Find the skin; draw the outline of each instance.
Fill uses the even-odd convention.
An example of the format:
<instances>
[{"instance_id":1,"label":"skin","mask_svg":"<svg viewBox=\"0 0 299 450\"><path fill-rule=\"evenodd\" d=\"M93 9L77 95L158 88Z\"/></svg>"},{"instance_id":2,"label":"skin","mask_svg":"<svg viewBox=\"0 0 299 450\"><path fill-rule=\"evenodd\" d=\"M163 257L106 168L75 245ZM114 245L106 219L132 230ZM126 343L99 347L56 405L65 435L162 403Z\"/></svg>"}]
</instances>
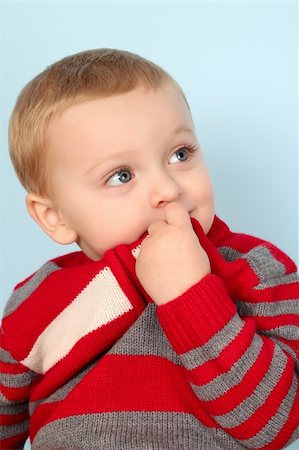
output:
<instances>
[{"instance_id":1,"label":"skin","mask_svg":"<svg viewBox=\"0 0 299 450\"><path fill-rule=\"evenodd\" d=\"M165 84L154 90L147 90L141 86L127 93L88 101L73 105L52 120L47 131L47 155L51 163L51 192L48 198L29 193L26 200L30 214L53 240L62 244L77 242L84 253L93 260L99 260L105 251L118 245L131 243L147 232L148 236L143 240L140 253L136 261L136 273L144 288L158 305L168 302L184 292L210 272L209 260L192 228L190 217L196 218L207 234L214 220L214 200L212 184L203 160L203 156L195 134L191 114L181 94L171 84Z\"/></svg>"}]
</instances>

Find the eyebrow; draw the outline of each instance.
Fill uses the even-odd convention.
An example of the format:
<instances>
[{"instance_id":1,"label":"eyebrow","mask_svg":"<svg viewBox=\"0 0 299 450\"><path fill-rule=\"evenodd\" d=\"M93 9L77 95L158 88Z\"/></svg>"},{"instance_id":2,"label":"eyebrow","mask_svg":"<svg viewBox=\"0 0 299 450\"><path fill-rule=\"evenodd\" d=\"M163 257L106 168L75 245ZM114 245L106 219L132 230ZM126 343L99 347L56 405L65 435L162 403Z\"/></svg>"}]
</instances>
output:
<instances>
[{"instance_id":1,"label":"eyebrow","mask_svg":"<svg viewBox=\"0 0 299 450\"><path fill-rule=\"evenodd\" d=\"M178 133L183 131L185 132L194 133L194 130L186 126L179 126L175 128L170 135L178 134Z\"/></svg>"},{"instance_id":2,"label":"eyebrow","mask_svg":"<svg viewBox=\"0 0 299 450\"><path fill-rule=\"evenodd\" d=\"M181 132L186 132L194 134L194 130L186 126L178 126L171 132L169 136L171 137L172 136L180 133ZM83 175L86 176L93 172L94 170L100 166L103 162L102 160L98 160L98 161L86 170ZM126 151L121 151L116 153L115 153L110 157L113 158L117 158L117 157L125 155L132 152Z\"/></svg>"}]
</instances>

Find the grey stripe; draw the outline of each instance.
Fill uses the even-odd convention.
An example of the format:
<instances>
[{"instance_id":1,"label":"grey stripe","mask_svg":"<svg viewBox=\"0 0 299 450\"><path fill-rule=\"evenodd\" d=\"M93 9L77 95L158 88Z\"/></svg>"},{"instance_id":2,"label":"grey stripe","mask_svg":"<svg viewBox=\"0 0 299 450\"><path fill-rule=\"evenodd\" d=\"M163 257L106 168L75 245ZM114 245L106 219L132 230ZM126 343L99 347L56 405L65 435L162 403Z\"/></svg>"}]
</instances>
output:
<instances>
[{"instance_id":1,"label":"grey stripe","mask_svg":"<svg viewBox=\"0 0 299 450\"><path fill-rule=\"evenodd\" d=\"M41 404L50 403L64 400L67 395L76 387L85 376L87 374L93 369L98 362L98 360L93 362L81 372L77 375L73 377L70 381L65 384L51 395L49 397L33 402L29 402L29 410L31 416L35 409Z\"/></svg>"},{"instance_id":2,"label":"grey stripe","mask_svg":"<svg viewBox=\"0 0 299 450\"><path fill-rule=\"evenodd\" d=\"M225 246L219 248L219 250L225 259L232 262L238 259L245 259L256 273L261 272L265 278L273 273L273 267L275 267L275 273L281 275L285 275L285 266L281 262L276 259L265 245L262 244L257 246L245 253L240 252L233 248Z\"/></svg>"},{"instance_id":3,"label":"grey stripe","mask_svg":"<svg viewBox=\"0 0 299 450\"><path fill-rule=\"evenodd\" d=\"M9 426L0 426L0 431L1 439L7 439L18 435L27 431L29 427L29 421L25 421L18 424L13 425Z\"/></svg>"},{"instance_id":4,"label":"grey stripe","mask_svg":"<svg viewBox=\"0 0 299 450\"><path fill-rule=\"evenodd\" d=\"M253 437L246 440L241 441L244 445L250 448L259 447L257 448L267 445L275 438L287 421L295 399L296 395L298 382L294 374L291 387L276 413L259 433Z\"/></svg>"},{"instance_id":5,"label":"grey stripe","mask_svg":"<svg viewBox=\"0 0 299 450\"><path fill-rule=\"evenodd\" d=\"M253 303L240 301L236 302L237 307L239 312L241 316L260 316L273 317L285 314L295 314L299 315L299 300L286 300L269 302L265 302Z\"/></svg>"},{"instance_id":6,"label":"grey stripe","mask_svg":"<svg viewBox=\"0 0 299 450\"><path fill-rule=\"evenodd\" d=\"M14 400L10 405L8 404L4 405L1 401L0 408L0 414L9 415L14 414L18 414L24 412L28 410L28 403L26 402L24 402L16 404Z\"/></svg>"},{"instance_id":7,"label":"grey stripe","mask_svg":"<svg viewBox=\"0 0 299 450\"><path fill-rule=\"evenodd\" d=\"M178 365L183 366L178 356L174 351L165 335L159 322L156 313L157 306L154 304L148 304L146 308L122 338L119 339L109 352L109 354L128 355L141 355L160 356Z\"/></svg>"},{"instance_id":8,"label":"grey stripe","mask_svg":"<svg viewBox=\"0 0 299 450\"><path fill-rule=\"evenodd\" d=\"M299 361L297 357L296 351L291 347L287 345L287 344L276 338L273 338L272 336L272 341L285 351L285 352L289 354L290 356L294 361L298 371L299 373Z\"/></svg>"},{"instance_id":9,"label":"grey stripe","mask_svg":"<svg viewBox=\"0 0 299 450\"><path fill-rule=\"evenodd\" d=\"M4 311L4 317L10 314L16 310L36 289L46 278L50 274L55 271L61 268L53 262L47 262L34 274L32 278L27 281L24 285L14 291L9 299Z\"/></svg>"},{"instance_id":10,"label":"grey stripe","mask_svg":"<svg viewBox=\"0 0 299 450\"><path fill-rule=\"evenodd\" d=\"M269 395L279 381L285 369L287 362L287 357L279 347L275 347L272 360L268 371L252 394L248 397L229 413L214 417L217 422L218 423L225 428L232 428L240 425L250 418L261 405L266 402Z\"/></svg>"},{"instance_id":11,"label":"grey stripe","mask_svg":"<svg viewBox=\"0 0 299 450\"><path fill-rule=\"evenodd\" d=\"M12 356L10 352L2 348L0 348L0 361L4 363L9 363L16 364L17 362Z\"/></svg>"},{"instance_id":12,"label":"grey stripe","mask_svg":"<svg viewBox=\"0 0 299 450\"><path fill-rule=\"evenodd\" d=\"M242 257L244 254L231 247L227 246L223 246L218 248L219 251L227 262L233 262L238 259L242 258Z\"/></svg>"},{"instance_id":13,"label":"grey stripe","mask_svg":"<svg viewBox=\"0 0 299 450\"><path fill-rule=\"evenodd\" d=\"M21 413L27 410L28 409L28 405L27 401L21 400L18 401L14 400L8 400L1 392L0 394L0 414L8 414L8 415ZM0 436L2 432L1 426L0 424ZM5 432L7 431L5 428Z\"/></svg>"},{"instance_id":14,"label":"grey stripe","mask_svg":"<svg viewBox=\"0 0 299 450\"><path fill-rule=\"evenodd\" d=\"M269 337L275 336L286 339L287 340L295 340L295 341L299 339L299 329L297 326L293 325L283 325L285 326L281 326L267 330L260 330L260 334L262 334L266 336L271 336Z\"/></svg>"},{"instance_id":15,"label":"grey stripe","mask_svg":"<svg viewBox=\"0 0 299 450\"><path fill-rule=\"evenodd\" d=\"M286 274L285 266L273 256L269 249L264 245L259 245L246 253L242 253L230 247L222 247L218 249L226 260L232 262L238 259L245 259L259 279L259 284L254 289L264 289L290 283L298 282L299 278L297 273Z\"/></svg>"},{"instance_id":16,"label":"grey stripe","mask_svg":"<svg viewBox=\"0 0 299 450\"><path fill-rule=\"evenodd\" d=\"M36 375L33 372L29 371L24 373L18 374L0 374L0 381L3 386L10 388L21 388L27 386L29 386Z\"/></svg>"},{"instance_id":17,"label":"grey stripe","mask_svg":"<svg viewBox=\"0 0 299 450\"><path fill-rule=\"evenodd\" d=\"M200 386L192 384L191 385L195 393L199 398L201 400L207 401L214 400L223 395L233 387L239 384L256 360L263 346L263 342L259 335L255 335L250 346L238 361L233 365L229 371L222 374L215 378L210 382Z\"/></svg>"},{"instance_id":18,"label":"grey stripe","mask_svg":"<svg viewBox=\"0 0 299 450\"><path fill-rule=\"evenodd\" d=\"M240 320L239 314L235 314L235 316L229 321L227 325L223 328L216 334L205 344L190 351L184 354L180 355L181 360L182 360L185 367L189 370L191 370L204 363L210 360L217 358L220 354L236 337L244 327L244 321Z\"/></svg>"},{"instance_id":19,"label":"grey stripe","mask_svg":"<svg viewBox=\"0 0 299 450\"><path fill-rule=\"evenodd\" d=\"M259 283L259 285L255 287L255 289L260 290L262 290L266 288L273 287L282 286L287 284L298 283L299 281L298 275L297 273L285 274L280 276L275 274L276 273L272 273L272 275L268 280L263 283Z\"/></svg>"},{"instance_id":20,"label":"grey stripe","mask_svg":"<svg viewBox=\"0 0 299 450\"><path fill-rule=\"evenodd\" d=\"M245 448L221 429L209 428L204 425L193 415L184 413L158 412L144 411L146 412L125 411L127 412L110 412L99 414L89 414L70 417L52 422L40 430L33 441L32 450L55 450L59 449L88 450L184 450L244 450Z\"/></svg>"}]
</instances>

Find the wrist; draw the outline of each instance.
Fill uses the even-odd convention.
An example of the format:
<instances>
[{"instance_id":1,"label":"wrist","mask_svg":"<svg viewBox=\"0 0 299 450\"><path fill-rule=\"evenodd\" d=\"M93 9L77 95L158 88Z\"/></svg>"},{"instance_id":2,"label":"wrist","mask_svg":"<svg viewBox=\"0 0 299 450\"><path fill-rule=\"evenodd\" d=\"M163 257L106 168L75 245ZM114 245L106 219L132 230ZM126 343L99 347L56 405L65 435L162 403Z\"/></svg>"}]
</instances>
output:
<instances>
[{"instance_id":1,"label":"wrist","mask_svg":"<svg viewBox=\"0 0 299 450\"><path fill-rule=\"evenodd\" d=\"M161 305L157 310L157 315L164 331L171 343L173 343L175 351L180 354L205 343L230 321L237 311L235 304L231 300L224 284L220 278L213 274L209 274L182 295L167 304Z\"/></svg>"},{"instance_id":2,"label":"wrist","mask_svg":"<svg viewBox=\"0 0 299 450\"><path fill-rule=\"evenodd\" d=\"M183 280L179 288L177 286L177 281L170 286L167 286L167 291L162 289L155 295L154 293L152 299L157 306L161 306L173 301L174 300L183 295L207 276L211 273L210 265L207 268L200 273L197 271L192 277L192 273L189 273L188 280Z\"/></svg>"}]
</instances>

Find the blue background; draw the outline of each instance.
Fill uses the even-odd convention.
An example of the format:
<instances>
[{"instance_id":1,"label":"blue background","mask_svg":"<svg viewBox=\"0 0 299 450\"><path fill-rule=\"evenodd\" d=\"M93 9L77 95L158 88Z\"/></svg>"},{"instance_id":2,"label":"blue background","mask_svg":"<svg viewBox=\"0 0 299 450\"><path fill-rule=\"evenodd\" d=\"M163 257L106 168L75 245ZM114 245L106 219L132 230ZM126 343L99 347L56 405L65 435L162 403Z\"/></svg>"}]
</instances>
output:
<instances>
[{"instance_id":1,"label":"blue background","mask_svg":"<svg viewBox=\"0 0 299 450\"><path fill-rule=\"evenodd\" d=\"M2 308L14 285L37 269L47 259L77 249L77 246L62 247L49 240L27 214L24 201L25 193L16 178L8 156L7 127L10 114L17 96L24 84L50 64L64 56L86 49L102 47L120 48L138 53L159 64L172 74L184 89L192 110L199 140L215 185L217 214L227 222L233 230L257 235L273 242L298 262L298 6L296 1L257 1L139 2L115 1L103 2L1 2L1 124L1 276Z\"/></svg>"}]
</instances>

